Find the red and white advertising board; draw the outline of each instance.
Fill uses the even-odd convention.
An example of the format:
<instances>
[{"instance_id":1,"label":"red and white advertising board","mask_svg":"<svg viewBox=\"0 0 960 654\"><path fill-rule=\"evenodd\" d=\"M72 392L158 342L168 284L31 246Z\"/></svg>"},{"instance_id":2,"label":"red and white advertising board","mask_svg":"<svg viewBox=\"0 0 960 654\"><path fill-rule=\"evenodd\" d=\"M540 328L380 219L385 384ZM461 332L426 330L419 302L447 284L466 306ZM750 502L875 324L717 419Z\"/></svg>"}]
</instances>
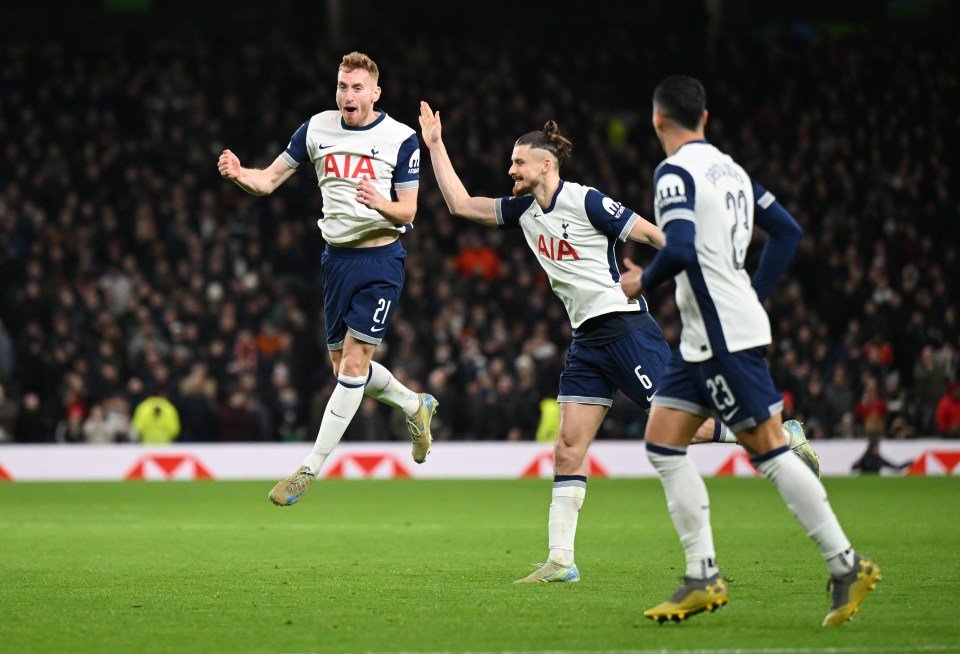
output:
<instances>
[{"instance_id":1,"label":"red and white advertising board","mask_svg":"<svg viewBox=\"0 0 960 654\"><path fill-rule=\"evenodd\" d=\"M275 480L288 476L311 450L310 443L280 444L173 444L164 448L135 445L0 445L0 481L95 481L219 479L224 480ZM334 450L320 475L325 478L448 478L501 479L552 476L552 446L531 442L509 443L436 442L427 462L419 466L411 460L408 443L354 443L344 442ZM913 462L904 474L919 475L960 475L960 443L939 440L885 441L880 452L893 463ZM589 474L594 477L629 478L656 477L640 441L597 441L589 450ZM741 447L727 444L709 444L690 447L689 455L702 476L751 476L757 474ZM843 476L851 474L851 466L867 449L864 440L813 442L819 455L824 476Z\"/></svg>"}]
</instances>

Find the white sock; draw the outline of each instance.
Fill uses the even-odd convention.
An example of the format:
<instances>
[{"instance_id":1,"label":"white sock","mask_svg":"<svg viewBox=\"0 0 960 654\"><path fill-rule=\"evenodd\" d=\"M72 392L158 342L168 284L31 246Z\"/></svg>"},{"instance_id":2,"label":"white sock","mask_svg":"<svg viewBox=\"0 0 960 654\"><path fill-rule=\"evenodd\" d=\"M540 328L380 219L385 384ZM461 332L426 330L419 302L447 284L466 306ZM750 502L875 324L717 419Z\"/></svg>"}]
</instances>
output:
<instances>
[{"instance_id":1,"label":"white sock","mask_svg":"<svg viewBox=\"0 0 960 654\"><path fill-rule=\"evenodd\" d=\"M715 561L715 552L710 522L709 499L705 484L684 449L652 444L646 446L648 457L660 477L666 497L669 511L685 552L687 577L703 579L718 573Z\"/></svg>"},{"instance_id":2,"label":"white sock","mask_svg":"<svg viewBox=\"0 0 960 654\"><path fill-rule=\"evenodd\" d=\"M549 508L548 530L549 534L549 560L568 566L574 563L574 545L579 511L584 501L587 477L578 475L555 475L552 493L552 501Z\"/></svg>"},{"instance_id":3,"label":"white sock","mask_svg":"<svg viewBox=\"0 0 960 654\"><path fill-rule=\"evenodd\" d=\"M317 439L312 452L304 461L303 465L308 467L313 474L317 474L328 456L340 441L347 427L356 413L363 398L364 392L365 377L349 377L342 375L338 377L338 383L327 403L321 423Z\"/></svg>"},{"instance_id":4,"label":"white sock","mask_svg":"<svg viewBox=\"0 0 960 654\"><path fill-rule=\"evenodd\" d=\"M806 531L809 537L816 543L828 565L833 576L838 576L850 570L853 558L853 550L831 507L825 490L822 484L805 464L792 454L788 446L776 449L761 457L756 457L751 460L761 473L775 485L791 511Z\"/></svg>"},{"instance_id":5,"label":"white sock","mask_svg":"<svg viewBox=\"0 0 960 654\"><path fill-rule=\"evenodd\" d=\"M419 395L400 383L387 368L376 362L371 361L370 369L364 390L365 394L387 404L403 411L408 417L413 415L419 407Z\"/></svg>"}]
</instances>

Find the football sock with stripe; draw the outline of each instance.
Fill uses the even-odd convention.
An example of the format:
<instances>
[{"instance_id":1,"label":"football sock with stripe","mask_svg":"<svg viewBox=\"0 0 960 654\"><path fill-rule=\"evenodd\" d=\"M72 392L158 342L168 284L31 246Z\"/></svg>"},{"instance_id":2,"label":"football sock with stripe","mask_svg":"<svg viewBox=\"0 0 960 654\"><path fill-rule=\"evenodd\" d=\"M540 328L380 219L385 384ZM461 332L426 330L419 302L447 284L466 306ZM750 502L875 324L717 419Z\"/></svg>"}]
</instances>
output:
<instances>
[{"instance_id":1,"label":"football sock with stripe","mask_svg":"<svg viewBox=\"0 0 960 654\"><path fill-rule=\"evenodd\" d=\"M739 443L734 433L729 429L727 425L718 420L715 420L714 431L712 442L725 443ZM790 433L784 428L780 428L788 444L790 441Z\"/></svg>"},{"instance_id":2,"label":"football sock with stripe","mask_svg":"<svg viewBox=\"0 0 960 654\"><path fill-rule=\"evenodd\" d=\"M760 472L775 485L791 511L803 527L810 538L817 544L833 575L838 576L849 571L853 556L850 543L833 511L822 483L799 458L793 456L789 446L783 446L751 460Z\"/></svg>"},{"instance_id":3,"label":"football sock with stripe","mask_svg":"<svg viewBox=\"0 0 960 654\"><path fill-rule=\"evenodd\" d=\"M549 560L568 566L574 562L574 544L579 512L585 497L587 477L579 475L555 475L552 493L552 501L549 508L548 530L549 534Z\"/></svg>"},{"instance_id":4,"label":"football sock with stripe","mask_svg":"<svg viewBox=\"0 0 960 654\"><path fill-rule=\"evenodd\" d=\"M364 386L366 382L366 377L350 377L341 374L338 378L338 383L331 395L325 408L316 442L310 455L304 460L303 465L308 467L313 474L317 474L328 456L340 441L344 433L357 411L364 395Z\"/></svg>"},{"instance_id":5,"label":"football sock with stripe","mask_svg":"<svg viewBox=\"0 0 960 654\"><path fill-rule=\"evenodd\" d=\"M398 381L387 368L377 362L371 361L370 368L364 390L365 394L377 400L403 411L405 415L412 416L419 407L419 395L408 388Z\"/></svg>"},{"instance_id":6,"label":"football sock with stripe","mask_svg":"<svg viewBox=\"0 0 960 654\"><path fill-rule=\"evenodd\" d=\"M648 457L659 476L663 487L671 517L684 549L686 561L686 575L693 578L702 579L716 574L715 552L710 520L709 498L704 482L684 449L648 443L646 447Z\"/></svg>"}]
</instances>

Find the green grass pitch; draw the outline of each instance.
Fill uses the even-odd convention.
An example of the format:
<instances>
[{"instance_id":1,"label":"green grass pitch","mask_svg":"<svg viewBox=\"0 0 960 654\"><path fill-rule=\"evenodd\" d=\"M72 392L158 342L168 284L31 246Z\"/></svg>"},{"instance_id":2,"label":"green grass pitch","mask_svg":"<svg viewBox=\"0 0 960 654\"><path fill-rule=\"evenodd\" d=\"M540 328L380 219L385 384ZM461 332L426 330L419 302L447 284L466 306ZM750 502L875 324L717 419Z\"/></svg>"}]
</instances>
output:
<instances>
[{"instance_id":1,"label":"green grass pitch","mask_svg":"<svg viewBox=\"0 0 960 654\"><path fill-rule=\"evenodd\" d=\"M720 478L708 480L719 563L730 583L731 603L724 610L661 626L643 618L642 611L668 597L683 571L682 554L657 480L590 480L577 539L577 561L584 579L578 584L512 585L545 557L550 480L472 481L328 481L316 483L297 506L280 509L268 503L269 482L22 483L0 484L0 652L189 652L247 654L329 652L668 652L785 654L960 651L960 478L846 478L825 480L834 506L855 546L878 562L885 576L853 622L830 630L819 625L828 607L825 565L769 484L762 479Z\"/></svg>"}]
</instances>

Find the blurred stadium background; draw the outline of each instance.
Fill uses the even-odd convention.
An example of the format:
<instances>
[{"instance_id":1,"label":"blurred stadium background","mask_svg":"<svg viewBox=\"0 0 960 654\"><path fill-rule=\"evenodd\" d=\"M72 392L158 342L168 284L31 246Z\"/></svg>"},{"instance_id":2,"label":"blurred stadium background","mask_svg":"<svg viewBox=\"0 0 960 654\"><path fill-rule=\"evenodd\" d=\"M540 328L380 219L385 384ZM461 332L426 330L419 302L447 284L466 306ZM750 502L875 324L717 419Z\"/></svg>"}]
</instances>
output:
<instances>
[{"instance_id":1,"label":"blurred stadium background","mask_svg":"<svg viewBox=\"0 0 960 654\"><path fill-rule=\"evenodd\" d=\"M813 440L960 436L958 293L958 127L957 4L948 0L880 0L789 2L690 0L603 3L603 8L498 2L480 9L446 3L121 0L5 4L0 37L0 442L311 442L333 382L323 345L318 191L312 171L299 174L270 198L252 198L218 176L215 158L228 146L249 166L269 164L304 118L332 106L336 66L342 53L360 48L381 65L382 109L413 126L420 98L442 111L451 154L472 191L495 196L508 193L508 154L516 136L555 118L576 144L564 176L600 188L649 218L652 170L663 157L649 126L651 88L665 75L683 71L702 78L709 92L709 138L731 153L787 206L807 231L801 252L767 305L776 334L769 361L787 401L786 416L803 420ZM443 407L433 428L439 440L520 441L550 434L551 406L571 329L524 242L450 218L425 164L416 229L406 237L408 280L400 312L378 357L412 387L436 394ZM401 416L368 399L347 434L347 441L405 440ZM599 438L640 440L645 417L626 400L615 403ZM137 434L136 407L158 399L179 418L179 427ZM648 299L672 343L679 332L671 286ZM628 244L620 253L647 262L653 252Z\"/></svg>"}]
</instances>

